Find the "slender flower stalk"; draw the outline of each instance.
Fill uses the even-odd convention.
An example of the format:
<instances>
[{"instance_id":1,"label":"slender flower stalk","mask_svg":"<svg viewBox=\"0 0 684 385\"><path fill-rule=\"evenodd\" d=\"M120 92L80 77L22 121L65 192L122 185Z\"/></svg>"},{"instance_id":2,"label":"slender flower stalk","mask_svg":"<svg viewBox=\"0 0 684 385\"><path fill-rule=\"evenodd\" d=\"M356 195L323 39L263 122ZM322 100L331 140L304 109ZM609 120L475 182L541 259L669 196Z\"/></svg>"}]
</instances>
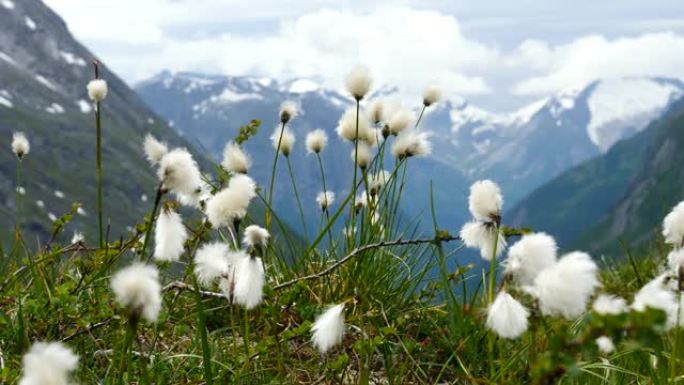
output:
<instances>
[{"instance_id":1,"label":"slender flower stalk","mask_svg":"<svg viewBox=\"0 0 684 385\"><path fill-rule=\"evenodd\" d=\"M99 68L99 61L93 60L95 80L91 81L88 85L89 96L96 104L95 114L96 122L96 158L97 180L97 201L98 223L99 247L104 247L103 213L102 202L102 152L101 143L102 139L101 114L101 101L106 97L107 91L106 83L100 79Z\"/></svg>"},{"instance_id":2,"label":"slender flower stalk","mask_svg":"<svg viewBox=\"0 0 684 385\"><path fill-rule=\"evenodd\" d=\"M307 225L305 219L303 208L300 197L298 192L296 180L294 176L289 156L286 156L286 161L290 178L295 196L297 203L301 222L303 227L303 232L306 238L308 238L308 232Z\"/></svg>"},{"instance_id":3,"label":"slender flower stalk","mask_svg":"<svg viewBox=\"0 0 684 385\"><path fill-rule=\"evenodd\" d=\"M26 192L25 188L21 185L21 170L24 157L30 152L30 144L24 133L20 132L13 133L12 150L17 157L16 172L15 201L15 238L18 242L21 224L21 196Z\"/></svg>"},{"instance_id":4,"label":"slender flower stalk","mask_svg":"<svg viewBox=\"0 0 684 385\"><path fill-rule=\"evenodd\" d=\"M270 229L273 214L272 201L277 165L280 153L282 149L284 135L286 135L286 125L291 119L295 117L297 113L296 106L290 102L284 102L281 107L280 114L280 119L281 125L277 137L277 141L271 137L275 145L275 152L272 166L270 179L266 213L266 228L269 232L271 228Z\"/></svg>"}]
</instances>

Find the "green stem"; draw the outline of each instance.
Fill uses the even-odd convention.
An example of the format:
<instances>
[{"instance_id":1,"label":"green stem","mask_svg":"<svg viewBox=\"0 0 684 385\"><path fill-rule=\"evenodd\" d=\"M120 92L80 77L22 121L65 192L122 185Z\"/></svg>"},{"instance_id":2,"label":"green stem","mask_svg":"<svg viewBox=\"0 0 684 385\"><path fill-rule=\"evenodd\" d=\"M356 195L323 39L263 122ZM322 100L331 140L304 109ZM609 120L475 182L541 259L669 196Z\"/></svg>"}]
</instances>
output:
<instances>
[{"instance_id":1,"label":"green stem","mask_svg":"<svg viewBox=\"0 0 684 385\"><path fill-rule=\"evenodd\" d=\"M499 226L495 224L494 227L495 236L489 271L488 296L488 304L491 305L494 300L494 291L496 272L496 266L497 262L496 259L499 237Z\"/></svg>"},{"instance_id":2,"label":"green stem","mask_svg":"<svg viewBox=\"0 0 684 385\"><path fill-rule=\"evenodd\" d=\"M100 249L104 244L103 218L102 199L102 161L101 138L101 106L99 100L96 104L96 156L97 178L97 204L98 218L99 240Z\"/></svg>"},{"instance_id":3,"label":"green stem","mask_svg":"<svg viewBox=\"0 0 684 385\"><path fill-rule=\"evenodd\" d=\"M157 215L157 212L160 205L161 200L163 193L163 182L160 183L157 190L151 215L150 222L146 230L145 237L141 251L138 258L142 261L145 257L146 250L151 236L151 232L154 227ZM147 261L149 262L150 257Z\"/></svg>"},{"instance_id":4,"label":"green stem","mask_svg":"<svg viewBox=\"0 0 684 385\"><path fill-rule=\"evenodd\" d=\"M290 178L291 180L294 192L298 207L300 218L303 228L303 232L306 239L308 239L308 231L305 219L302 205L296 184L296 180L295 180L289 156L286 156L286 161Z\"/></svg>"},{"instance_id":5,"label":"green stem","mask_svg":"<svg viewBox=\"0 0 684 385\"><path fill-rule=\"evenodd\" d=\"M276 170L279 157L282 140L285 128L285 124L283 121L281 124L281 128L277 146L272 166L271 174L270 178L268 199L267 202L266 218L265 222L266 228L270 233L271 226L272 208L272 200L273 192L275 181Z\"/></svg>"},{"instance_id":6,"label":"green stem","mask_svg":"<svg viewBox=\"0 0 684 385\"><path fill-rule=\"evenodd\" d=\"M417 129L421 121L427 106L424 103L421 111L417 120L414 128L416 128Z\"/></svg>"},{"instance_id":7,"label":"green stem","mask_svg":"<svg viewBox=\"0 0 684 385\"><path fill-rule=\"evenodd\" d=\"M114 383L122 385L124 377L127 377L128 369L128 361L130 360L129 349L136 334L138 322L138 316L130 316L126 323L126 331L120 352L118 369L115 375Z\"/></svg>"},{"instance_id":8,"label":"green stem","mask_svg":"<svg viewBox=\"0 0 684 385\"><path fill-rule=\"evenodd\" d=\"M349 240L349 249L353 248L355 242L353 241L355 238L354 234L355 220L355 210L353 202L356 196L357 189L357 185L356 181L357 177L358 152L359 138L359 123L360 101L359 99L356 99L356 114L355 137L355 147L353 169L353 175L351 195L352 199L352 203L350 211L351 219L350 233Z\"/></svg>"},{"instance_id":9,"label":"green stem","mask_svg":"<svg viewBox=\"0 0 684 385\"><path fill-rule=\"evenodd\" d=\"M16 166L16 176L15 199L15 203L16 207L15 212L15 241L18 242L21 225L21 196L20 192L21 186L21 167L22 161L19 159Z\"/></svg>"},{"instance_id":10,"label":"green stem","mask_svg":"<svg viewBox=\"0 0 684 385\"><path fill-rule=\"evenodd\" d=\"M196 276L193 273L193 284L196 295L196 308L198 320L198 326L200 334L201 343L203 358L204 380L207 385L212 385L213 379L211 365L211 353L208 338L206 324L206 317L202 301L202 297Z\"/></svg>"},{"instance_id":11,"label":"green stem","mask_svg":"<svg viewBox=\"0 0 684 385\"><path fill-rule=\"evenodd\" d=\"M322 181L323 191L325 192L329 191L327 189L324 169L321 156L319 152L317 152L316 155L321 175ZM330 247L330 251L334 254L333 241L333 237L331 231L329 227L328 232ZM329 222L330 218L327 206L324 212L325 216ZM323 223L321 219L321 228Z\"/></svg>"}]
</instances>

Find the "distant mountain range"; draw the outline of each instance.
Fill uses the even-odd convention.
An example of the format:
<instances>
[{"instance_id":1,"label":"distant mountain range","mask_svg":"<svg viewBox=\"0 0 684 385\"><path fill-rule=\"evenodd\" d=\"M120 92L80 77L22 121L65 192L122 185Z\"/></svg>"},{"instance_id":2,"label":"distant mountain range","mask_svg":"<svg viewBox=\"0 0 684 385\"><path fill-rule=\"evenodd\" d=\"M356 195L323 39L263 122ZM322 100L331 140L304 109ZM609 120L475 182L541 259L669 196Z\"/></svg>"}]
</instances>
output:
<instances>
[{"instance_id":1,"label":"distant mountain range","mask_svg":"<svg viewBox=\"0 0 684 385\"><path fill-rule=\"evenodd\" d=\"M3 0L0 4L0 147L0 226L3 230L0 239L9 239L14 222L16 158L9 148L13 131L24 131L31 143L31 152L23 160L22 181L26 193L23 197L23 225L27 244L35 244L36 236L45 240L50 234L53 220L70 210L73 201L84 205L67 232L78 230L94 236L97 225L96 212L95 134L93 107L86 94L86 85L93 76L91 61L95 56L72 37L63 21L40 0ZM109 84L109 94L103 105L103 141L105 214L110 224L110 238L116 239L151 207L151 203L143 202L143 196L153 196L157 182L153 171L144 159L141 142L146 132L150 132L175 145L188 145L125 84L102 63L100 71Z\"/></svg>"},{"instance_id":2,"label":"distant mountain range","mask_svg":"<svg viewBox=\"0 0 684 385\"><path fill-rule=\"evenodd\" d=\"M471 105L461 98L451 97L428 110L421 128L430 132L434 150L430 158L418 160L411 166L409 198L404 208L409 217L419 217L428 212L429 202L426 186L431 179L435 185L436 206L451 208L438 213L441 225L456 230L467 218L466 197L469 184L476 179L490 178L501 184L509 208L543 184L584 161L604 154L619 140L633 136L658 117L684 92L684 84L680 80L656 78L625 78L595 81L580 89L564 91L539 101L511 114L494 114ZM324 128L331 137L331 147L326 154L326 168L334 190L344 193L351 170L348 145L342 144L333 132L344 109L353 105L352 100L339 91L324 88L311 79L297 79L281 82L274 79L163 72L135 86L138 92L158 114L170 121L180 134L194 141L218 158L225 142L234 137L239 126L254 118L262 119L265 125L259 135L247 146L256 159L254 173L261 182L266 182L272 159L272 149L268 139L277 121L277 111L282 100L293 100L301 106L302 114L291 124L299 140L299 148L293 158L296 172L303 176L300 186L306 201L312 202L320 187L317 165L304 154L303 138L313 128ZM398 90L382 86L371 98L396 99ZM284 172L278 182L280 194L287 197L291 188ZM281 209L295 211L288 198L277 204Z\"/></svg>"}]
</instances>

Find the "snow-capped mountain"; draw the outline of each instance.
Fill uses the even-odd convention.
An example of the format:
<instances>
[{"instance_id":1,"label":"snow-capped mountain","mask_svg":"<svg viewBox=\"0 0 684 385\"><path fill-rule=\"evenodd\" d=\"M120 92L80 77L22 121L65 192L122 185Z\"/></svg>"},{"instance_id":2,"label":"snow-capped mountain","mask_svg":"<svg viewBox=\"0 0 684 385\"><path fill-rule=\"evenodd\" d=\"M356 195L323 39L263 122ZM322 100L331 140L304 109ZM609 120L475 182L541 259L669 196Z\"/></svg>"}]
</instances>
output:
<instances>
[{"instance_id":1,"label":"snow-capped mountain","mask_svg":"<svg viewBox=\"0 0 684 385\"><path fill-rule=\"evenodd\" d=\"M683 94L684 84L677 80L653 78L627 78L614 80L599 80L578 89L563 91L509 114L495 114L476 107L459 97L450 97L427 111L420 129L430 131L434 150L431 157L415 162L413 178L419 178L427 184L433 174L449 207L455 207L454 213L443 215L454 226L467 219L464 203L469 183L476 179L491 178L501 184L509 208L537 187L583 161L602 154L617 141L630 136L644 128L647 123L661 115L671 102ZM307 199L312 199L319 188L317 164L306 158L302 143L306 133L315 128L324 128L332 138L327 163L334 180L346 181L350 171L349 148L338 140L334 130L344 109L353 106L353 101L338 91L327 89L312 79L295 79L284 82L266 78L215 76L187 73L164 72L136 86L137 90L153 109L173 123L179 132L192 140L196 140L218 159L225 142L235 137L238 127L254 118L261 119L264 124L255 140L247 146L257 159L256 178L266 182L271 157L261 155L273 153L268 138L278 121L277 112L282 101L293 100L299 104L301 112L292 126L298 138L300 147L293 159L299 171L308 175L302 181ZM370 97L393 99L397 93L396 89L383 87ZM427 210L427 199L406 210L412 214ZM339 190L349 187L340 182L332 187ZM281 185L288 186L288 179L283 179ZM425 198L426 192L414 191Z\"/></svg>"}]
</instances>

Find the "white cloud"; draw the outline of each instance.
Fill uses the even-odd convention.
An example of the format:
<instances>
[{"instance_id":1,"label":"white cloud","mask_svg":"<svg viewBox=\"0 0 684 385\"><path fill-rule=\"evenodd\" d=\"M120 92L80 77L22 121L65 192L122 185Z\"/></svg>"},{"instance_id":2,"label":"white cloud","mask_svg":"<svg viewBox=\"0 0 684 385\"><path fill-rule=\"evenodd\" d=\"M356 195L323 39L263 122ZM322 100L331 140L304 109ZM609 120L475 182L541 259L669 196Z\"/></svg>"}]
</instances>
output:
<instances>
[{"instance_id":1,"label":"white cloud","mask_svg":"<svg viewBox=\"0 0 684 385\"><path fill-rule=\"evenodd\" d=\"M514 93L526 95L545 94L564 88L577 86L599 78L610 78L636 76L684 77L684 36L669 32L644 34L636 37L609 40L602 36L594 35L580 38L568 44L551 47L542 43L533 43L523 44L516 54L519 60L541 70L541 74L534 75L517 83L514 87ZM530 44L535 48L529 49Z\"/></svg>"}]
</instances>

